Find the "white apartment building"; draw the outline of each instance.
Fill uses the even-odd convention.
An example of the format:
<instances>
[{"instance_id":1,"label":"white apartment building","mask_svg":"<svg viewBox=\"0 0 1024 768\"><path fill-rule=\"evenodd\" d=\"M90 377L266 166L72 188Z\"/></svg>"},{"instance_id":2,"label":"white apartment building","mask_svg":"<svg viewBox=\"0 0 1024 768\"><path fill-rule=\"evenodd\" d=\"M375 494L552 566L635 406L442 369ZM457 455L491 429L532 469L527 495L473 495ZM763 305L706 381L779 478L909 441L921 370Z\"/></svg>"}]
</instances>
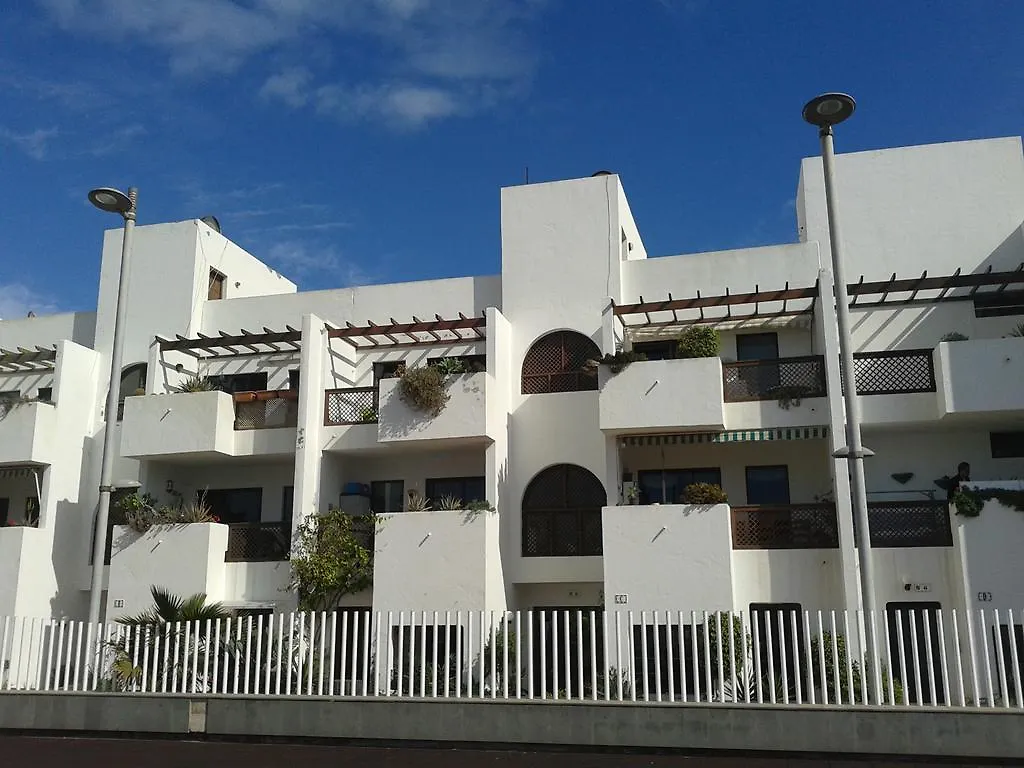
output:
<instances>
[{"instance_id":1,"label":"white apartment building","mask_svg":"<svg viewBox=\"0 0 1024 768\"><path fill-rule=\"evenodd\" d=\"M649 258L619 177L609 174L501 190L502 274L305 292L200 220L138 227L129 284L116 485L145 490L164 502L203 493L223 522L135 533L112 527L106 613L109 618L146 609L153 583L183 595L201 591L238 610L294 609L286 554L296 525L333 505L387 516L377 535L373 591L346 598L346 607L382 610L495 610L555 607L728 610L858 608L859 582L846 461L831 457L846 441L821 159L808 158L799 167L796 243L738 250ZM974 481L1013 481L1024 476L1024 338L1009 335L1024 319L1024 158L1019 137L841 154L837 166L865 443L875 454L866 465L878 607L1024 607L1024 516L996 504L970 520L952 515L938 481L969 461ZM84 618L122 232L106 231L96 312L0 321L0 392L17 400L0 421L0 518L29 525L0 526L0 615ZM395 365L419 366L446 357L464 357L470 371L449 379L450 402L435 418L414 411L398 397ZM694 325L715 327L722 341L719 357L678 360L676 338ZM684 486L700 481L721 485L729 504L696 507L679 501ZM648 354L619 373L584 371L586 361L624 348ZM438 508L443 496L489 501L496 511L476 514ZM179 392L192 375L218 377L219 391ZM411 491L431 499L433 511L404 511Z\"/></svg>"}]
</instances>

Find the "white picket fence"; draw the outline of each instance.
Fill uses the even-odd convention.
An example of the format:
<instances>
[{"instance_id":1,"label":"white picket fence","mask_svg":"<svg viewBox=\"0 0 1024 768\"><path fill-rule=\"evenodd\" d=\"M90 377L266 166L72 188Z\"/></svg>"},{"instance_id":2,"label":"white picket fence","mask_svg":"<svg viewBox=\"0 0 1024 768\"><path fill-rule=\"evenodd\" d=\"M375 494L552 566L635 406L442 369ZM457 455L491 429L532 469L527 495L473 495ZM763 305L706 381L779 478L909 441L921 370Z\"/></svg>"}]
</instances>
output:
<instances>
[{"instance_id":1,"label":"white picket fence","mask_svg":"<svg viewBox=\"0 0 1024 768\"><path fill-rule=\"evenodd\" d=\"M876 617L877 655L865 654L865 616L862 612L778 610L739 612L557 610L510 612L371 612L367 610L246 616L214 621L136 626L8 617L0 622L0 691L99 691L157 694L433 698L708 703L860 707L869 705L1022 708L1021 669L1024 664L1023 611L982 610L969 614L937 610L894 611Z\"/></svg>"}]
</instances>

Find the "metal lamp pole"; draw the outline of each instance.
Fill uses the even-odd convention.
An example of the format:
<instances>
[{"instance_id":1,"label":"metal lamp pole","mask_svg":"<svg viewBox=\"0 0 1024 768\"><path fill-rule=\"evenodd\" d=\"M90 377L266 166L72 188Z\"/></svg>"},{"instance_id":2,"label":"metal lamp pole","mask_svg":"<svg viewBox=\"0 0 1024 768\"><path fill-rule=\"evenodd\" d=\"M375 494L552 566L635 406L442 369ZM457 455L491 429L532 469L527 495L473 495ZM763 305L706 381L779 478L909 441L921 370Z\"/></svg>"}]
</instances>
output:
<instances>
[{"instance_id":1,"label":"metal lamp pole","mask_svg":"<svg viewBox=\"0 0 1024 768\"><path fill-rule=\"evenodd\" d=\"M89 191L89 200L100 210L121 214L124 220L122 251L118 284L115 321L110 359L109 382L105 413L105 429L100 472L99 499L95 525L88 620L90 630L99 623L103 582L113 467L116 427L123 353L122 338L127 312L126 289L136 216L137 188L130 187L127 195L115 189L102 188Z\"/></svg>"},{"instance_id":2,"label":"metal lamp pole","mask_svg":"<svg viewBox=\"0 0 1024 768\"><path fill-rule=\"evenodd\" d=\"M864 465L864 459L875 454L863 446L861 438L861 411L856 385L848 296L835 187L835 163L832 127L851 116L855 108L855 100L847 94L829 93L817 97L804 106L803 119L819 128L823 166L827 216L829 225L832 267L846 416L847 445L835 453L834 458L847 458L851 482L851 498L855 519L862 602L865 613L866 642L870 659L877 659L875 582L873 558L870 547L870 533ZM870 683L871 701L881 703L878 664L873 661Z\"/></svg>"}]
</instances>

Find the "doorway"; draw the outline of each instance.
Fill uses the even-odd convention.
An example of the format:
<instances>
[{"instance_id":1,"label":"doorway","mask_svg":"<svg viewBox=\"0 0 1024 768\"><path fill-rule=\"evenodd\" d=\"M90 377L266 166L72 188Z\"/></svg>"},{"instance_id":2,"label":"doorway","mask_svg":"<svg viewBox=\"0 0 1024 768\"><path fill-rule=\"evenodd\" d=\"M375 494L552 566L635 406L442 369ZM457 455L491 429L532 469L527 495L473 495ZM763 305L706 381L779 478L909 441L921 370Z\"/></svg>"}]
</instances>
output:
<instances>
[{"instance_id":1,"label":"doorway","mask_svg":"<svg viewBox=\"0 0 1024 768\"><path fill-rule=\"evenodd\" d=\"M946 703L942 679L939 631L938 625L941 604L937 602L892 602L886 604L886 613L893 678L900 678L908 703L941 704ZM902 635L902 653L899 645Z\"/></svg>"}]
</instances>

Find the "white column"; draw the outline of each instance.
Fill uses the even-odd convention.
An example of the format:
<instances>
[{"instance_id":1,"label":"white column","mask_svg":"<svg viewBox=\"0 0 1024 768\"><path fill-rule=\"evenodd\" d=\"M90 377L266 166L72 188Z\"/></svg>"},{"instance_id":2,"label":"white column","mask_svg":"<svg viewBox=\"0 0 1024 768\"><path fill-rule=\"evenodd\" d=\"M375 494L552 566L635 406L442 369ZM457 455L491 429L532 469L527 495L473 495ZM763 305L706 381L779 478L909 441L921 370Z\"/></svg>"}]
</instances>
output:
<instances>
[{"instance_id":1,"label":"white column","mask_svg":"<svg viewBox=\"0 0 1024 768\"><path fill-rule=\"evenodd\" d=\"M324 376L327 353L327 335L324 321L315 315L303 315L300 363L300 380L295 452L294 482L292 519L293 541L295 532L307 517L320 511L319 489L321 472L324 401Z\"/></svg>"}]
</instances>

